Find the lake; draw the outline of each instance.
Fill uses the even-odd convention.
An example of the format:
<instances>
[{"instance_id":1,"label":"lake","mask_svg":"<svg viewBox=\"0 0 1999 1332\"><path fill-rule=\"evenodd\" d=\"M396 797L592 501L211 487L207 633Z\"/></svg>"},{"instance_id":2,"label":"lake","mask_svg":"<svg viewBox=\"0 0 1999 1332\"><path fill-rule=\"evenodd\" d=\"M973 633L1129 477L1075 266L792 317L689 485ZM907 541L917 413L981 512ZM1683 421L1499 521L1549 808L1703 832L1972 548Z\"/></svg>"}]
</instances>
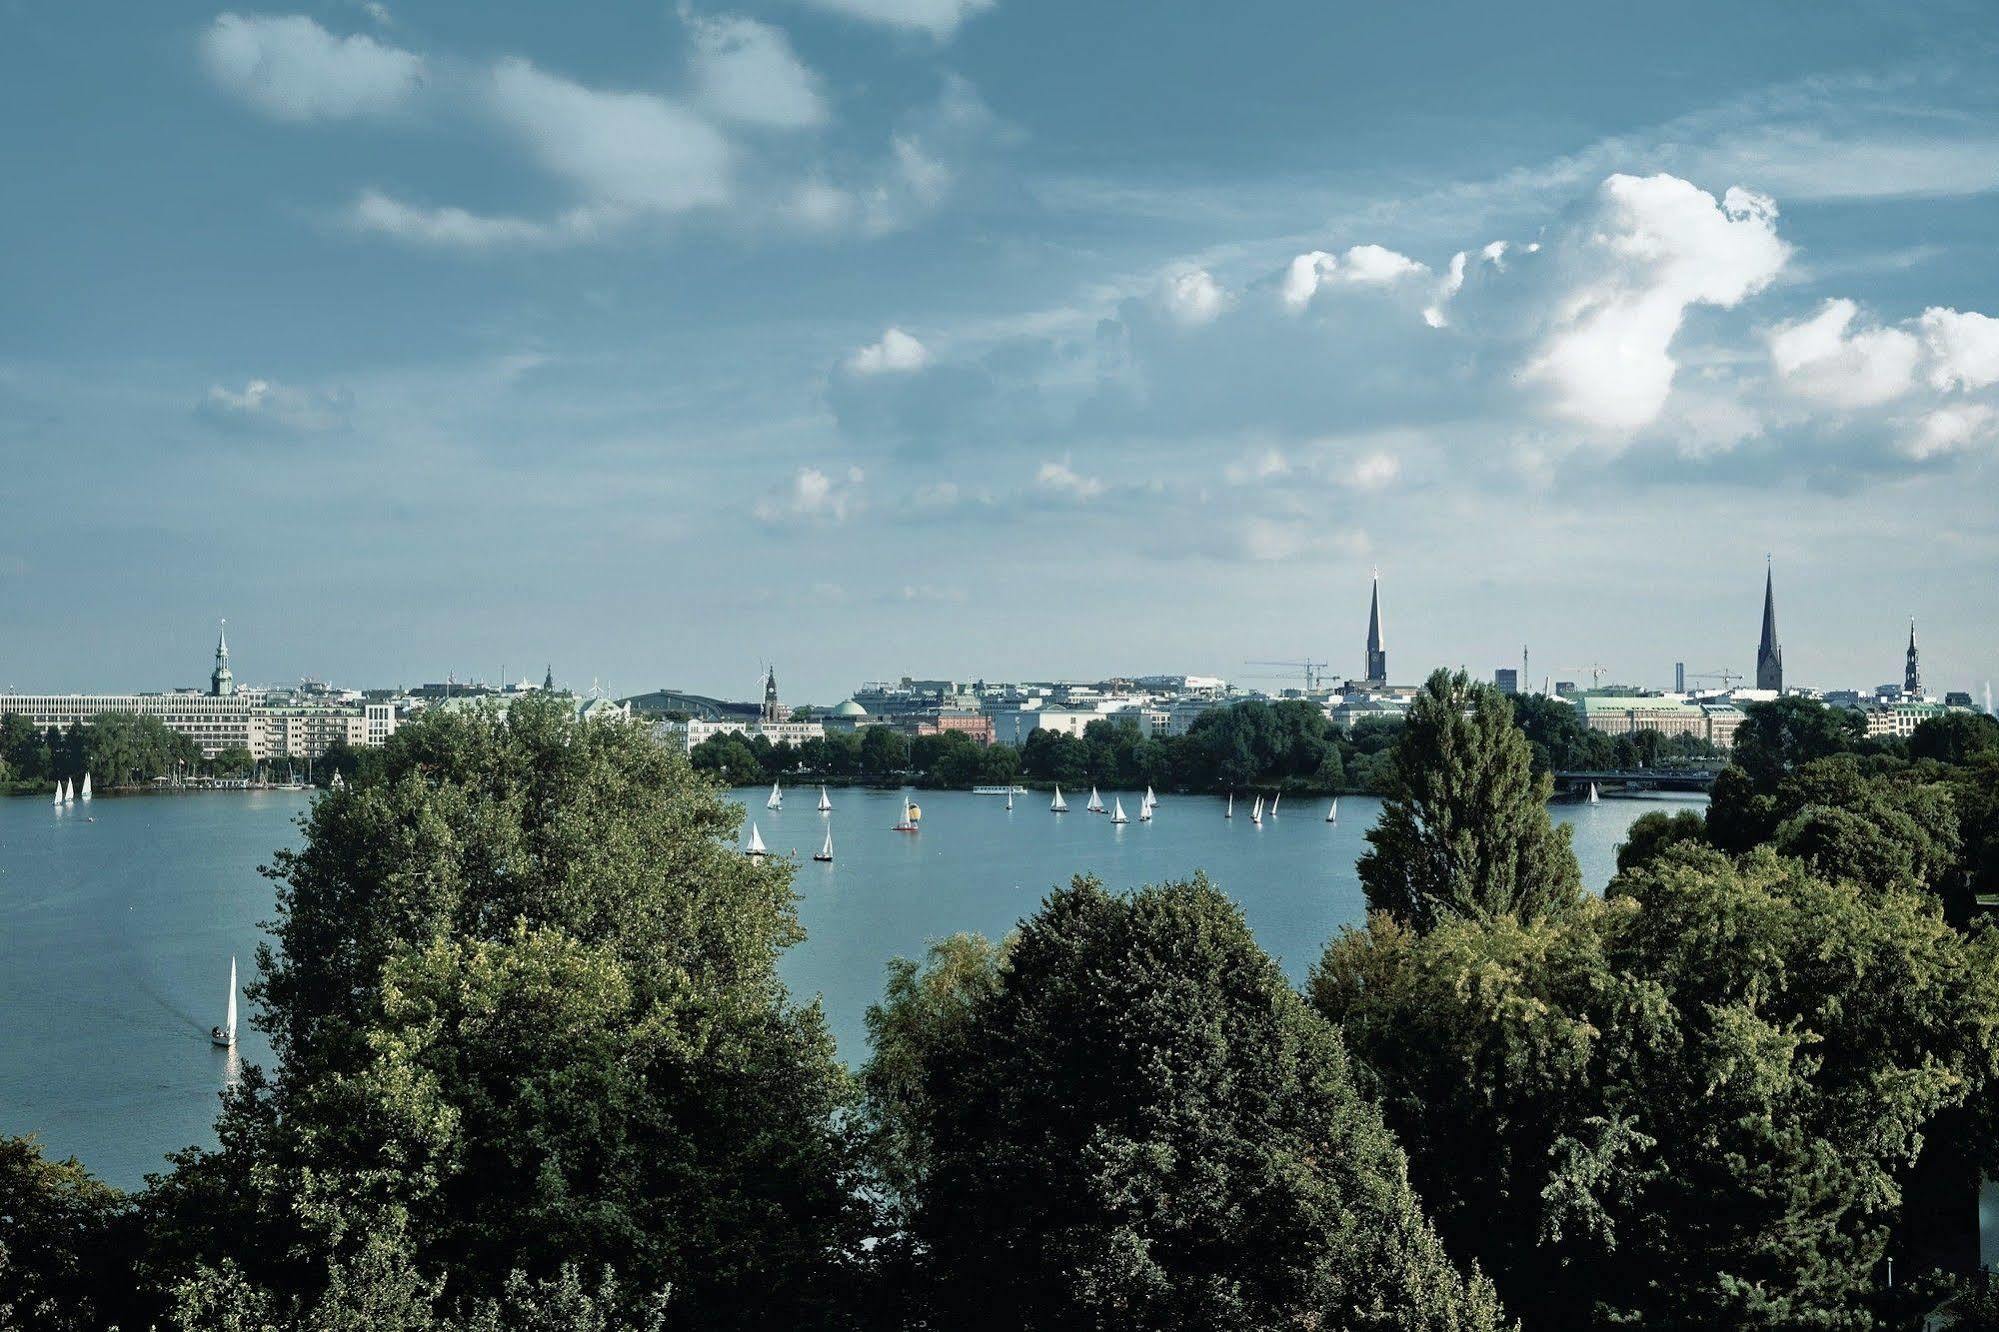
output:
<instances>
[{"instance_id":1,"label":"lake","mask_svg":"<svg viewBox=\"0 0 1999 1332\"><path fill-rule=\"evenodd\" d=\"M280 792L230 792L100 799L59 813L42 799L0 799L0 1133L38 1132L52 1156L76 1155L109 1183L134 1187L172 1148L213 1141L211 1122L234 1056L209 1044L208 1029L222 1021L232 953L248 983L274 888L256 872L278 846L293 844L310 795ZM779 813L763 809L764 790L738 792L773 852L799 855L799 912L809 937L783 959L783 975L798 997L820 996L845 1059L865 1057L864 1009L879 996L885 962L897 955L920 956L928 940L964 929L999 936L1073 874L1091 871L1115 889L1203 871L1241 904L1258 939L1300 981L1334 931L1364 915L1355 863L1380 804L1370 797L1342 797L1338 823L1326 824L1324 801L1288 800L1260 828L1211 797L1163 796L1153 822L1119 825L1080 811L1086 794L1070 793L1074 812L1051 816L1045 795L1019 797L1009 813L1002 797L925 791L921 833L898 834L899 794L835 789L831 814L815 811L816 789L797 788ZM1571 824L1586 884L1607 883L1624 829L1643 812L1702 806L1699 797L1662 797L1554 807L1556 819ZM241 1059L268 1064L270 1050L245 1016L238 1047ZM833 864L811 863L829 824L836 844Z\"/></svg>"}]
</instances>

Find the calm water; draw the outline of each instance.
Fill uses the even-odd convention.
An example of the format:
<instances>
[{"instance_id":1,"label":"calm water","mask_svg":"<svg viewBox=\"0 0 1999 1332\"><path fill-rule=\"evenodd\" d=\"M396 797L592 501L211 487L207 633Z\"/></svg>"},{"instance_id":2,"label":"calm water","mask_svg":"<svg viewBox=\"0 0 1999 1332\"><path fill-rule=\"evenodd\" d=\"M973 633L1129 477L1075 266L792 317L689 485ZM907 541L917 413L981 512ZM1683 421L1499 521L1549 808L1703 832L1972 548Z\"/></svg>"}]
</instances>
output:
<instances>
[{"instance_id":1,"label":"calm water","mask_svg":"<svg viewBox=\"0 0 1999 1332\"><path fill-rule=\"evenodd\" d=\"M92 801L59 815L39 799L0 799L0 1133L37 1131L55 1156L77 1155L109 1182L133 1186L174 1147L212 1140L211 1123L231 1057L209 1045L208 1029L222 1020L231 953L251 979L260 922L272 913L272 886L255 872L277 846L293 844L305 794L217 793ZM1153 823L1121 825L1079 811L1052 817L1045 797L1021 797L1010 814L1000 798L926 792L920 835L891 832L901 807L897 795L836 789L832 814L816 813L814 790L792 791L782 813L764 811L762 790L740 793L773 852L799 854L800 914L810 937L784 960L784 976L799 996L820 995L846 1059L865 1056L863 1011L878 995L887 959L921 954L927 940L962 929L1000 935L1075 872L1094 872L1115 889L1203 870L1241 903L1260 941L1300 980L1338 926L1360 920L1363 904L1354 865L1379 802L1342 797L1338 824L1324 823L1325 803L1296 800L1258 829L1242 810L1225 822L1219 800L1164 796ZM1585 881L1600 887L1612 874L1615 847L1631 821L1647 810L1700 804L1694 799L1663 798L1556 807L1556 818L1573 824ZM268 1046L246 1023L239 1037L242 1058L268 1063ZM831 866L809 862L830 822L837 856Z\"/></svg>"}]
</instances>

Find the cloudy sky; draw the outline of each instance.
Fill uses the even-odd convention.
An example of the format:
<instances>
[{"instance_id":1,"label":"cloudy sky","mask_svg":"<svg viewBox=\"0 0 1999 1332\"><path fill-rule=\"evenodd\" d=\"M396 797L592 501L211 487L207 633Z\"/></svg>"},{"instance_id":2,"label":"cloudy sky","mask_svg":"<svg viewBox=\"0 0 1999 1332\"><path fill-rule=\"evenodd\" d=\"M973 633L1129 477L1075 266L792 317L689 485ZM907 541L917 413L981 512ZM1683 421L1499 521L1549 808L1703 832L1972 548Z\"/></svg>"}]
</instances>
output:
<instances>
[{"instance_id":1,"label":"cloudy sky","mask_svg":"<svg viewBox=\"0 0 1999 1332\"><path fill-rule=\"evenodd\" d=\"M1369 569L1380 566L1393 674L1510 664L1530 645L1534 672L1668 684L1671 670L1752 669L1764 557L1773 556L1791 679L1835 688L1897 679L1908 616L1918 617L1932 687L1981 689L1999 670L1999 178L1999 48L1983 4L1685 5L1070 4L1039 0L766 0L746 4L326 3L276 10L0 3L0 688L162 687L203 677L216 617L228 615L239 679L378 683L542 673L627 693L665 685L746 696L769 659L792 697L833 701L862 679L905 673L1003 678L1181 670L1253 677L1247 659L1315 657L1358 671Z\"/></svg>"}]
</instances>

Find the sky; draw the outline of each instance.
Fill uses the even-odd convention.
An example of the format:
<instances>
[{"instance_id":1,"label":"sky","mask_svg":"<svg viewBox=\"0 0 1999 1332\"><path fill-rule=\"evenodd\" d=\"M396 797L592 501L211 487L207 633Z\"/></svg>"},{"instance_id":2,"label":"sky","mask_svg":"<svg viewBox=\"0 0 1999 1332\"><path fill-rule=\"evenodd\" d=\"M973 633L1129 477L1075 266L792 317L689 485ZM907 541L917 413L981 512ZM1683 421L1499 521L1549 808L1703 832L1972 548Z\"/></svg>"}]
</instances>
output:
<instances>
[{"instance_id":1,"label":"sky","mask_svg":"<svg viewBox=\"0 0 1999 1332\"><path fill-rule=\"evenodd\" d=\"M1370 572L1379 569L1392 676L1530 662L1531 674L1669 686L1672 670L1752 672L1767 556L1790 682L1840 689L1898 680L1912 616L1930 688L1982 690L1999 668L1999 38L1985 4L1422 4L817 0L714 4L320 3L280 9L0 3L0 690L136 690L202 682L224 616L239 681L383 684L523 675L626 695L664 686L748 698L770 662L789 700L833 702L869 678L1075 678L1186 672L1284 684L1262 661L1313 658L1360 672Z\"/></svg>"}]
</instances>

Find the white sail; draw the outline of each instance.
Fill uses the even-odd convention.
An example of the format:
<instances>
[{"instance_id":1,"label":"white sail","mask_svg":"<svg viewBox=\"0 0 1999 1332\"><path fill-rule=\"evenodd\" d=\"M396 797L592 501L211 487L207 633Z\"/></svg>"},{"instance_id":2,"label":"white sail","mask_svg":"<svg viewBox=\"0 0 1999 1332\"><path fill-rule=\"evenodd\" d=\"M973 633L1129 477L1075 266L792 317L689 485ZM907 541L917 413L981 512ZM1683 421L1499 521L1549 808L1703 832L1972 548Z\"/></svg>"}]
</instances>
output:
<instances>
[{"instance_id":1,"label":"white sail","mask_svg":"<svg viewBox=\"0 0 1999 1332\"><path fill-rule=\"evenodd\" d=\"M1278 811L1278 805L1281 800L1281 790L1273 796L1270 807L1268 812L1274 816Z\"/></svg>"},{"instance_id":2,"label":"white sail","mask_svg":"<svg viewBox=\"0 0 1999 1332\"><path fill-rule=\"evenodd\" d=\"M829 827L826 834L819 858L826 861L831 861L833 857L832 841Z\"/></svg>"},{"instance_id":3,"label":"white sail","mask_svg":"<svg viewBox=\"0 0 1999 1332\"><path fill-rule=\"evenodd\" d=\"M817 807L820 812L829 812L833 808L826 787L822 784Z\"/></svg>"},{"instance_id":4,"label":"white sail","mask_svg":"<svg viewBox=\"0 0 1999 1332\"><path fill-rule=\"evenodd\" d=\"M767 854L766 848L756 824L753 820L751 828L749 840L745 853L752 856L761 856Z\"/></svg>"},{"instance_id":5,"label":"white sail","mask_svg":"<svg viewBox=\"0 0 1999 1332\"><path fill-rule=\"evenodd\" d=\"M1592 781L1589 786L1587 801L1591 804L1595 804L1599 802L1599 791L1596 783Z\"/></svg>"},{"instance_id":6,"label":"white sail","mask_svg":"<svg viewBox=\"0 0 1999 1332\"><path fill-rule=\"evenodd\" d=\"M1144 804L1148 809L1157 806L1157 800L1152 787L1148 785L1144 797Z\"/></svg>"},{"instance_id":7,"label":"white sail","mask_svg":"<svg viewBox=\"0 0 1999 1332\"><path fill-rule=\"evenodd\" d=\"M60 807L63 803L63 785L60 781L54 791L52 802L54 805Z\"/></svg>"},{"instance_id":8,"label":"white sail","mask_svg":"<svg viewBox=\"0 0 1999 1332\"><path fill-rule=\"evenodd\" d=\"M84 775L80 791L80 799L86 801L92 800L91 777L87 770Z\"/></svg>"},{"instance_id":9,"label":"white sail","mask_svg":"<svg viewBox=\"0 0 1999 1332\"><path fill-rule=\"evenodd\" d=\"M1330 823L1337 822L1338 818L1338 801L1336 797L1331 802L1326 817L1326 821Z\"/></svg>"},{"instance_id":10,"label":"white sail","mask_svg":"<svg viewBox=\"0 0 1999 1332\"><path fill-rule=\"evenodd\" d=\"M1055 789L1053 799L1050 806L1051 812L1058 813L1065 812L1069 809L1058 785Z\"/></svg>"},{"instance_id":11,"label":"white sail","mask_svg":"<svg viewBox=\"0 0 1999 1332\"><path fill-rule=\"evenodd\" d=\"M1225 811L1225 818L1233 819L1233 794L1232 790L1228 794L1227 805Z\"/></svg>"},{"instance_id":12,"label":"white sail","mask_svg":"<svg viewBox=\"0 0 1999 1332\"><path fill-rule=\"evenodd\" d=\"M236 959L232 954L229 991L227 1003L224 1033L231 1047L235 1044L238 1021L238 980Z\"/></svg>"},{"instance_id":13,"label":"white sail","mask_svg":"<svg viewBox=\"0 0 1999 1332\"><path fill-rule=\"evenodd\" d=\"M1149 804L1142 804L1139 819L1142 822L1148 822L1152 820L1154 811L1154 807Z\"/></svg>"},{"instance_id":14,"label":"white sail","mask_svg":"<svg viewBox=\"0 0 1999 1332\"><path fill-rule=\"evenodd\" d=\"M766 808L774 811L781 808L782 798L781 789L775 781L766 803Z\"/></svg>"},{"instance_id":15,"label":"white sail","mask_svg":"<svg viewBox=\"0 0 1999 1332\"><path fill-rule=\"evenodd\" d=\"M1089 801L1085 808L1091 812L1103 812L1104 808L1096 787L1093 784Z\"/></svg>"},{"instance_id":16,"label":"white sail","mask_svg":"<svg viewBox=\"0 0 1999 1332\"><path fill-rule=\"evenodd\" d=\"M1262 797L1258 795L1252 808L1251 819L1253 823L1260 825L1263 817L1263 806Z\"/></svg>"},{"instance_id":17,"label":"white sail","mask_svg":"<svg viewBox=\"0 0 1999 1332\"><path fill-rule=\"evenodd\" d=\"M1006 798L1005 809L1010 812L1014 809L1013 793L1010 788Z\"/></svg>"},{"instance_id":18,"label":"white sail","mask_svg":"<svg viewBox=\"0 0 1999 1332\"><path fill-rule=\"evenodd\" d=\"M1123 824L1129 821L1127 816L1123 810L1120 799L1114 797L1114 809L1111 820L1115 824Z\"/></svg>"}]
</instances>

